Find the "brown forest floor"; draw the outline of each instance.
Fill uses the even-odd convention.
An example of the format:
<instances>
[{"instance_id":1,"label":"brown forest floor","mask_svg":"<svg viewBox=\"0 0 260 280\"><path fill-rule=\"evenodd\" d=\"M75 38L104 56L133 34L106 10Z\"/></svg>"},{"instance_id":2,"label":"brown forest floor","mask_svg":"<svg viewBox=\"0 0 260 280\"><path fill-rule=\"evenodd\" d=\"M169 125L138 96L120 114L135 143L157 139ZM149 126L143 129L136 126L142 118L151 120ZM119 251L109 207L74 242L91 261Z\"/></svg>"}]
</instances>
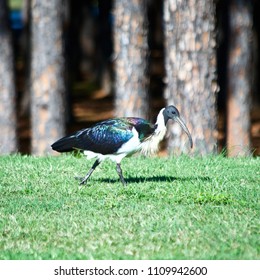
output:
<instances>
[{"instance_id":1,"label":"brown forest floor","mask_svg":"<svg viewBox=\"0 0 260 280\"><path fill-rule=\"evenodd\" d=\"M82 128L87 127L98 121L113 117L113 98L110 96L104 97L100 97L100 93L97 93L95 96L87 97L82 95L78 95L72 98L72 115L67 128L68 133L78 130ZM251 129L252 145L252 149L255 156L260 156L260 105L252 109L251 118L252 124ZM19 119L18 132L20 144L20 148L19 151L23 154L30 154L30 128L29 117L24 116ZM218 148L220 152L224 148L225 142L224 114L221 112L219 112L218 125ZM154 120L160 108L164 106L163 101L160 99L153 98L151 112L151 119ZM166 151L167 150L163 149L159 155L166 155Z\"/></svg>"}]
</instances>

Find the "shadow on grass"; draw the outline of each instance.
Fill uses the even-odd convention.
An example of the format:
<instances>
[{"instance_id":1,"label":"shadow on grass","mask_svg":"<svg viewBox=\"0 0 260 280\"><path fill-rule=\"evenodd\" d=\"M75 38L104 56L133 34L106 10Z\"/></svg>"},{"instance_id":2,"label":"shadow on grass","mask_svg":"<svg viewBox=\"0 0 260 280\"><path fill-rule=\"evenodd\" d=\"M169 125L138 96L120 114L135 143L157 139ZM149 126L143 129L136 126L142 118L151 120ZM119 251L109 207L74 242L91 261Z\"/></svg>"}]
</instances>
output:
<instances>
[{"instance_id":1,"label":"shadow on grass","mask_svg":"<svg viewBox=\"0 0 260 280\"><path fill-rule=\"evenodd\" d=\"M204 181L210 181L211 179L210 177L204 176L184 177L168 176L164 175L162 176L152 176L146 177L142 176L134 177L125 177L126 183L135 183L154 182L163 182L182 181L182 182L189 181L197 180ZM102 179L97 179L97 181L109 183L115 183L121 180L116 178L114 179L104 178Z\"/></svg>"}]
</instances>

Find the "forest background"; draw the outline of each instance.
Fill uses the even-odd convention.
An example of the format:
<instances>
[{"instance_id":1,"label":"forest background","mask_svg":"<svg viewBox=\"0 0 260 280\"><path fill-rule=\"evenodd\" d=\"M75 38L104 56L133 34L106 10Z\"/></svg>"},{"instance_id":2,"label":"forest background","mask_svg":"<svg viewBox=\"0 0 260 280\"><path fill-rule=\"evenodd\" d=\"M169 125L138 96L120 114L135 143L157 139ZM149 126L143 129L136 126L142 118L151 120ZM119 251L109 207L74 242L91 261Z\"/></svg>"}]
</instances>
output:
<instances>
[{"instance_id":1,"label":"forest background","mask_svg":"<svg viewBox=\"0 0 260 280\"><path fill-rule=\"evenodd\" d=\"M53 153L49 145L67 133L90 125L95 122L114 116L138 116L154 120L160 108L168 104L176 105L190 130L194 140L194 150L189 152L187 140L176 125L170 125L167 140L162 147L162 154L178 154L182 152L205 155L224 151L229 156L260 154L260 145L259 50L260 27L259 20L259 1L241 0L195 0L144 0L140 1L114 0L85 1L57 0L44 1L34 0L0 0L0 128L2 133L1 154L8 154L16 152L43 155Z\"/></svg>"}]
</instances>

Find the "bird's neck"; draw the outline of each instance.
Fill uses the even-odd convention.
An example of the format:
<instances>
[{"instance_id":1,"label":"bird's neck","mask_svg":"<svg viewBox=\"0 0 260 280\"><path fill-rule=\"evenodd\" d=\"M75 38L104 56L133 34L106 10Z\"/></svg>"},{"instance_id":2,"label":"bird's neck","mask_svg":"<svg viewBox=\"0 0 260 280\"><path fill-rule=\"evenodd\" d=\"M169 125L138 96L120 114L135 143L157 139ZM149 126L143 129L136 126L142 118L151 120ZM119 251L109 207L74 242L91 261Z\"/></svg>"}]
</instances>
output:
<instances>
[{"instance_id":1,"label":"bird's neck","mask_svg":"<svg viewBox=\"0 0 260 280\"><path fill-rule=\"evenodd\" d=\"M163 113L164 109L165 108L161 109L157 117L156 123L155 124L156 128L155 130L155 134L158 134L162 132L166 132L166 126L167 120L165 118Z\"/></svg>"},{"instance_id":2,"label":"bird's neck","mask_svg":"<svg viewBox=\"0 0 260 280\"><path fill-rule=\"evenodd\" d=\"M157 117L156 124L155 123L156 128L154 133L153 136L155 138L155 142L158 142L159 145L159 143L164 137L166 133L166 126L167 120L165 120L165 118L163 114L164 108L163 110L162 108Z\"/></svg>"},{"instance_id":3,"label":"bird's neck","mask_svg":"<svg viewBox=\"0 0 260 280\"><path fill-rule=\"evenodd\" d=\"M159 148L159 144L162 140L164 137L166 133L166 124L165 119L163 115L163 110L165 109L163 109L159 112L155 125L155 129L154 133L143 142L141 146L141 152L146 155L148 155L153 154L157 152Z\"/></svg>"}]
</instances>

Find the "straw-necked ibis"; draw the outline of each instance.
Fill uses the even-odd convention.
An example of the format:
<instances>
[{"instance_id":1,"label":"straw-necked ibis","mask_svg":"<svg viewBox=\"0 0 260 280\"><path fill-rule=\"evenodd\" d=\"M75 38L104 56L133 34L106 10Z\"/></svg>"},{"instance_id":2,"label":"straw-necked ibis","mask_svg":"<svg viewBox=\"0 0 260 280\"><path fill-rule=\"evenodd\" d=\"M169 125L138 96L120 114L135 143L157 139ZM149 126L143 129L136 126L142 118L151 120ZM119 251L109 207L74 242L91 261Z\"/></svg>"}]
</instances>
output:
<instances>
[{"instance_id":1,"label":"straw-necked ibis","mask_svg":"<svg viewBox=\"0 0 260 280\"><path fill-rule=\"evenodd\" d=\"M98 123L89 128L82 129L68 136L62 138L52 144L52 149L61 152L67 152L75 150L80 150L90 159L95 157L96 160L91 168L86 175L81 181L80 184L84 184L89 178L97 166L104 160L108 158L115 162L116 162L116 169L121 181L124 185L126 184L120 164L121 160L125 157L133 154L139 151L146 155L155 153L158 149L160 141L163 139L166 133L166 125L169 119L178 122L189 138L191 149L193 145L191 134L185 124L180 117L179 112L176 107L171 105L160 110L155 125L146 120L141 118L131 117L115 118L106 120Z\"/></svg>"}]
</instances>

